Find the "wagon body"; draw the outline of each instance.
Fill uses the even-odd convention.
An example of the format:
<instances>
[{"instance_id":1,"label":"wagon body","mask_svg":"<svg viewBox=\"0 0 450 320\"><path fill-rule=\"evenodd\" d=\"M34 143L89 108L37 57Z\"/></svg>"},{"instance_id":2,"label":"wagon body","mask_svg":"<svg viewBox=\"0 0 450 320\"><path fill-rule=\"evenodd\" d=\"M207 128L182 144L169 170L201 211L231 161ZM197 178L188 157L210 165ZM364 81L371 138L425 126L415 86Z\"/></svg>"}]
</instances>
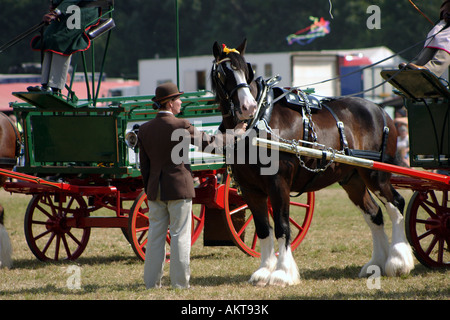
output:
<instances>
[{"instance_id":1,"label":"wagon body","mask_svg":"<svg viewBox=\"0 0 450 320\"><path fill-rule=\"evenodd\" d=\"M91 228L121 228L129 240L128 232L130 208L142 192L143 186L139 168L138 149L135 145L138 126L155 117L156 112L152 107L151 96L111 98L96 101L102 106L93 106L90 100L80 100L76 104L45 93L40 94L23 92L13 94L28 102L10 104L23 125L23 153L16 170L17 182L9 182L4 186L7 191L34 195L25 214L25 231L28 245L39 260L76 259L82 252L87 244ZM220 123L221 115L217 113L213 97L205 92L183 94L183 117L188 117L193 123L201 124L205 130L214 132ZM190 155L195 168L198 172L210 172L223 171L224 163L221 157L199 153L192 149ZM113 211L113 215L98 213L105 208ZM46 180L36 180L31 177L44 178Z\"/></svg>"},{"instance_id":2,"label":"wagon body","mask_svg":"<svg viewBox=\"0 0 450 320\"><path fill-rule=\"evenodd\" d=\"M79 101L76 106L68 102L60 101L56 107L52 108L52 104L55 97L47 94L38 94L39 100L36 93L15 93L15 95L34 104L24 103L12 103L12 107L23 123L24 151L24 161L16 170L23 173L49 176L56 175L67 177L73 176L96 175L116 179L139 177L140 173L136 157L137 153L134 148L128 146L127 135L133 133L133 127L138 126L151 119L156 115L156 111L152 108L151 96L128 97L100 99L96 102L106 106L91 106L88 101ZM194 123L202 124L202 130L215 131L220 123L220 116L215 109L214 99L205 92L183 94L183 117L188 117Z\"/></svg>"}]
</instances>

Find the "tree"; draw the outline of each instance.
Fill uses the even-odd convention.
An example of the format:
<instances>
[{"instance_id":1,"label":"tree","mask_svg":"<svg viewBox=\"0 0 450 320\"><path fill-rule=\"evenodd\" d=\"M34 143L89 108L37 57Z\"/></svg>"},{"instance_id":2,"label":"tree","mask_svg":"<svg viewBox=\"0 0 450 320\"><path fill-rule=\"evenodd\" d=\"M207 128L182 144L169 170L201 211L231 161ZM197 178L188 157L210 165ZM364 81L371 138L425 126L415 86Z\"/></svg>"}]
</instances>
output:
<instances>
[{"instance_id":1,"label":"tree","mask_svg":"<svg viewBox=\"0 0 450 320\"><path fill-rule=\"evenodd\" d=\"M215 41L235 46L244 38L248 38L248 51L252 53L356 48L382 46L386 46L396 52L400 51L425 38L431 26L414 8L407 0L396 1L388 0L362 0L332 1L333 20L329 13L330 8L328 0L207 0L179 0L180 52L182 56L203 55L211 54L211 47ZM116 0L114 17L117 27L112 31L111 43L106 65L107 75L114 76L137 77L138 59L176 57L175 0ZM1 0L0 5L0 44L5 43L12 38L40 21L48 6L48 0ZM323 17L331 22L331 33L305 46L287 44L286 37L310 24L309 16ZM0 73L6 73L11 65L29 61L40 62L40 54L29 49L29 38L0 55ZM415 4L433 20L437 20L440 6L443 0L416 0ZM366 12L369 5L377 5L381 11L381 29L368 29L365 24L369 16ZM403 54L407 59L414 57L420 49L420 45ZM102 48L104 40L100 39L96 48Z\"/></svg>"}]
</instances>

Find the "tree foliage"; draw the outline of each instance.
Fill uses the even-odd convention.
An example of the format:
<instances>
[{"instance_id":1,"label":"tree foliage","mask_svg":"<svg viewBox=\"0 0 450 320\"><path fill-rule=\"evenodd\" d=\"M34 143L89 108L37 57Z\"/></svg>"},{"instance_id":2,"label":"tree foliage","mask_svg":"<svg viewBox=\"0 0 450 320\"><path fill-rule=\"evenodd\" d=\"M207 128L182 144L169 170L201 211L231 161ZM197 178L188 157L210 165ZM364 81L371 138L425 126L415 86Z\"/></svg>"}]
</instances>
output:
<instances>
[{"instance_id":1,"label":"tree foliage","mask_svg":"<svg viewBox=\"0 0 450 320\"><path fill-rule=\"evenodd\" d=\"M329 13L329 0L178 0L179 14L180 56L204 55L211 54L212 44L216 41L228 44L232 47L237 46L244 37L248 39L248 51L252 53L354 48L386 46L396 52L400 51L424 39L432 25L415 10L408 0L395 1L389 0L331 0L333 20ZM113 31L111 43L106 65L107 74L111 76L126 76L137 77L138 59L173 57L176 55L176 23L175 0L116 0L114 18L117 26ZM48 0L1 0L0 5L0 44L3 44L40 21L48 6ZM323 17L331 22L331 33L305 46L287 44L286 36L310 25L309 16ZM10 66L24 62L40 62L40 54L28 48L31 37L0 54L0 73L7 73ZM416 5L434 21L438 21L439 9L442 0L415 0ZM366 22L370 15L366 12L369 5L378 5L381 10L381 29L367 29ZM403 54L404 58L411 58L420 50L420 46ZM101 47L105 44L103 38L96 47Z\"/></svg>"}]
</instances>

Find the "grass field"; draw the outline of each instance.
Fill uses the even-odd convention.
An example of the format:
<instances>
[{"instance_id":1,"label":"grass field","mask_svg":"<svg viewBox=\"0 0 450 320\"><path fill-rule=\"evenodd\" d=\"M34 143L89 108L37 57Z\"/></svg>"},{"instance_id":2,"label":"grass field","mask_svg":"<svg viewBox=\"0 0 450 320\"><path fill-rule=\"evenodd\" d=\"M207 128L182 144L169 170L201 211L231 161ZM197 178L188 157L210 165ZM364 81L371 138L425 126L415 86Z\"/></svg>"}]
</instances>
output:
<instances>
[{"instance_id":1,"label":"grass field","mask_svg":"<svg viewBox=\"0 0 450 320\"><path fill-rule=\"evenodd\" d=\"M168 277L168 267L166 263L165 286L160 289L146 290L143 283L143 262L138 260L120 229L93 229L87 248L78 260L52 263L44 263L37 260L27 246L23 229L23 219L30 196L0 192L0 202L6 209L6 227L9 231L14 251L14 269L0 269L0 300L45 300L49 299L66 300L95 300L99 299L144 300L150 299L173 300L274 300L331 299L344 300L377 299L384 300L401 299L448 300L450 296L450 279L448 271L435 271L425 268L416 261L416 267L409 276L400 278L381 278L379 289L371 289L368 284L371 280L358 278L359 269L371 258L371 237L369 230L359 212L348 200L343 190L335 185L316 193L316 208L310 229L304 241L293 253L300 269L302 281L300 285L286 288L270 287L254 287L246 282L259 265L259 259L247 256L236 247L204 247L202 235L193 246L191 256L191 288L187 290L175 290L170 288ZM80 281L78 289L74 287L73 278L77 274ZM385 213L385 219L388 235L390 235L390 221ZM407 190L402 192L408 202L412 193Z\"/></svg>"}]
</instances>

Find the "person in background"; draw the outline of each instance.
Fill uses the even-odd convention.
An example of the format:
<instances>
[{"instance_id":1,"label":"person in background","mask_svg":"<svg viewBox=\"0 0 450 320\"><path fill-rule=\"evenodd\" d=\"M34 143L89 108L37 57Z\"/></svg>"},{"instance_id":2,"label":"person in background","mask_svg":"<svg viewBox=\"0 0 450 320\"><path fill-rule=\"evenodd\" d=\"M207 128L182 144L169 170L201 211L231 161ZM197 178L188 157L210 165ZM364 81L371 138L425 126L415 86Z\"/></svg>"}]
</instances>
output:
<instances>
[{"instance_id":1,"label":"person in background","mask_svg":"<svg viewBox=\"0 0 450 320\"><path fill-rule=\"evenodd\" d=\"M408 130L407 126L403 125L402 125L398 128L397 149L397 157L398 161L401 166L408 167L410 166L409 157L409 139Z\"/></svg>"},{"instance_id":2,"label":"person in background","mask_svg":"<svg viewBox=\"0 0 450 320\"><path fill-rule=\"evenodd\" d=\"M31 92L46 92L59 94L65 86L68 72L70 67L72 53L89 49L91 42L86 32L89 28L98 23L99 15L99 9L95 7L85 7L81 6L87 1L77 0L52 0L48 13L44 15L43 21L48 25L42 35L37 36L32 39L31 45L34 50L38 50L42 52L43 56L41 76L41 86L31 86L26 89ZM79 6L80 12L80 29L74 25L75 19L74 13L69 6ZM95 2L95 0L90 1Z\"/></svg>"},{"instance_id":3,"label":"person in background","mask_svg":"<svg viewBox=\"0 0 450 320\"><path fill-rule=\"evenodd\" d=\"M427 69L439 77L450 67L450 27L449 29L450 22L450 0L445 0L440 7L440 20L428 34L424 47L417 59L413 62L408 64L402 62L399 66L400 69L411 69L416 70Z\"/></svg>"}]
</instances>

